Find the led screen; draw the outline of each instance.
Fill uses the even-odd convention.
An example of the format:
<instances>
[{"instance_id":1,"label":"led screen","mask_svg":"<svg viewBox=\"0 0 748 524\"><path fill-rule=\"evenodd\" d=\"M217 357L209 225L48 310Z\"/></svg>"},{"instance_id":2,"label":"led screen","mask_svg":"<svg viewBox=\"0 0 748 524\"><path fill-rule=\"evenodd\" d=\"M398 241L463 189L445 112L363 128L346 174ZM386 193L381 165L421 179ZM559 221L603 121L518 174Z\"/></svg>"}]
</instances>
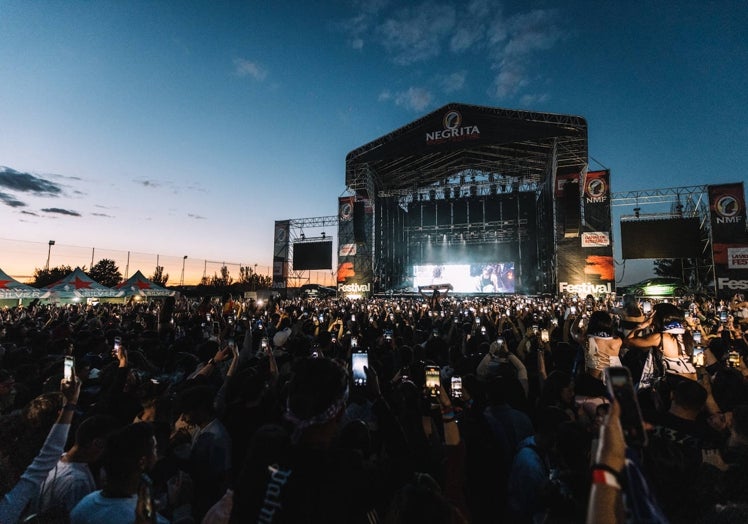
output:
<instances>
[{"instance_id":1,"label":"led screen","mask_svg":"<svg viewBox=\"0 0 748 524\"><path fill-rule=\"evenodd\" d=\"M323 270L332 268L332 241L318 241L316 242L294 243L293 248L293 268L295 271L300 270Z\"/></svg>"},{"instance_id":2,"label":"led screen","mask_svg":"<svg viewBox=\"0 0 748 524\"><path fill-rule=\"evenodd\" d=\"M414 287L438 284L451 284L455 293L515 293L514 270L514 262L501 262L503 263L477 264L439 264L417 265L413 266Z\"/></svg>"}]
</instances>

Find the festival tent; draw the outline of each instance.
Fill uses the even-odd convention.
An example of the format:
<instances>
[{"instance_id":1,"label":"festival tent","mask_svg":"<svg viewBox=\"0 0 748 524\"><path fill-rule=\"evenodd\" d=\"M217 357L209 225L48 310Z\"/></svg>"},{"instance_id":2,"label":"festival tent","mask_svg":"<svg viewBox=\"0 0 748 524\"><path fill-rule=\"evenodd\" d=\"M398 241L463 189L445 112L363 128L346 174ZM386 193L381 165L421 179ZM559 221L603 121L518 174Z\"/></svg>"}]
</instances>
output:
<instances>
[{"instance_id":1,"label":"festival tent","mask_svg":"<svg viewBox=\"0 0 748 524\"><path fill-rule=\"evenodd\" d=\"M46 289L51 295L47 298L56 299L64 299L105 298L122 297L125 291L109 288L95 281L83 272L80 268L76 268L74 271L62 279L46 287Z\"/></svg>"},{"instance_id":2,"label":"festival tent","mask_svg":"<svg viewBox=\"0 0 748 524\"><path fill-rule=\"evenodd\" d=\"M44 298L48 295L48 291L35 288L19 282L8 275L0 268L0 299L4 300L11 299L27 299Z\"/></svg>"},{"instance_id":3,"label":"festival tent","mask_svg":"<svg viewBox=\"0 0 748 524\"><path fill-rule=\"evenodd\" d=\"M163 297L168 296L173 296L175 292L162 287L147 278L139 270L125 281L115 286L116 289L124 291L125 296Z\"/></svg>"}]
</instances>

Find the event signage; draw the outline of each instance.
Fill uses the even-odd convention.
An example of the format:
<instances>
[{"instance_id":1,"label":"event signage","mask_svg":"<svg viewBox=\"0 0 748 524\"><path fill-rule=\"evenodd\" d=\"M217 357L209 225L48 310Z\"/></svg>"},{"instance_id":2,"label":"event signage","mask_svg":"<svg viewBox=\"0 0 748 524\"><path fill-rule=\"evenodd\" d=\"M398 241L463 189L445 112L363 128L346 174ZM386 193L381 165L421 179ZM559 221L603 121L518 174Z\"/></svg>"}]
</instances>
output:
<instances>
[{"instance_id":1,"label":"event signage","mask_svg":"<svg viewBox=\"0 0 748 524\"><path fill-rule=\"evenodd\" d=\"M443 129L425 132L425 142L430 145L448 142L456 142L468 140L475 140L480 138L480 131L477 125L463 125L463 118L461 112L453 109L445 113L442 120Z\"/></svg>"},{"instance_id":2,"label":"event signage","mask_svg":"<svg viewBox=\"0 0 748 524\"><path fill-rule=\"evenodd\" d=\"M339 248L339 257L355 256L357 252L357 245L354 243L347 243L345 244L341 244Z\"/></svg>"},{"instance_id":3,"label":"event signage","mask_svg":"<svg viewBox=\"0 0 748 524\"><path fill-rule=\"evenodd\" d=\"M289 241L290 221L286 220L275 221L273 269L273 289L285 289L287 285L289 250Z\"/></svg>"},{"instance_id":4,"label":"event signage","mask_svg":"<svg viewBox=\"0 0 748 524\"><path fill-rule=\"evenodd\" d=\"M724 299L730 298L736 291L748 289L748 235L746 235L746 210L743 183L734 183L708 186L708 191L712 236L712 254L714 262L715 286L718 297Z\"/></svg>"},{"instance_id":5,"label":"event signage","mask_svg":"<svg viewBox=\"0 0 748 524\"><path fill-rule=\"evenodd\" d=\"M581 244L583 248L598 247L605 247L610 245L610 236L608 232L584 232L581 236Z\"/></svg>"}]
</instances>

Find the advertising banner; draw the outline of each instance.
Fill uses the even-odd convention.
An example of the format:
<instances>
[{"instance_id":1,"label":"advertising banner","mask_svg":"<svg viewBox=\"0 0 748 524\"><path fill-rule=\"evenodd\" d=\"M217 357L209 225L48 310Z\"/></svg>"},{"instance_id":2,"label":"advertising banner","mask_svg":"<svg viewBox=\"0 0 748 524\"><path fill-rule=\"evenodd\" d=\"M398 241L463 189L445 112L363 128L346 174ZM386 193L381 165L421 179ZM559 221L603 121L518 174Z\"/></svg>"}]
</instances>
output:
<instances>
[{"instance_id":1,"label":"advertising banner","mask_svg":"<svg viewBox=\"0 0 748 524\"><path fill-rule=\"evenodd\" d=\"M713 243L726 243L745 242L746 228L746 212L743 183L738 183L708 186L712 232Z\"/></svg>"},{"instance_id":2,"label":"advertising banner","mask_svg":"<svg viewBox=\"0 0 748 524\"><path fill-rule=\"evenodd\" d=\"M583 248L598 247L606 247L610 245L610 237L609 232L584 232L581 236L581 244Z\"/></svg>"},{"instance_id":3,"label":"advertising banner","mask_svg":"<svg viewBox=\"0 0 748 524\"><path fill-rule=\"evenodd\" d=\"M598 296L604 294L613 292L615 288L615 269L612 255L609 247L593 247L585 249L580 249L580 239L561 239L557 246L557 290L559 294L576 294L582 296L590 294Z\"/></svg>"},{"instance_id":4,"label":"advertising banner","mask_svg":"<svg viewBox=\"0 0 748 524\"><path fill-rule=\"evenodd\" d=\"M748 237L746 233L746 213L743 183L737 183L708 186L708 191L712 236L712 242L715 276L715 286L717 297L724 299L729 299L737 293L745 293L748 289Z\"/></svg>"},{"instance_id":5,"label":"advertising banner","mask_svg":"<svg viewBox=\"0 0 748 524\"><path fill-rule=\"evenodd\" d=\"M372 213L370 203L359 200L358 204L364 212L359 217L355 217L356 202L355 197L339 197L338 236L339 242L337 275L337 287L341 296L368 296L372 291L371 264L369 257L368 240L365 233L371 230ZM360 220L358 226L365 242L356 242L356 220Z\"/></svg>"},{"instance_id":6,"label":"advertising banner","mask_svg":"<svg viewBox=\"0 0 748 524\"><path fill-rule=\"evenodd\" d=\"M606 170L602 171L591 171L587 173L584 182L584 220L586 225L585 231L611 231L611 225L610 178L610 172Z\"/></svg>"},{"instance_id":7,"label":"advertising banner","mask_svg":"<svg viewBox=\"0 0 748 524\"><path fill-rule=\"evenodd\" d=\"M285 289L287 285L289 254L289 243L290 221L285 220L281 221L275 221L274 237L273 276L273 283L272 287L275 289Z\"/></svg>"}]
</instances>

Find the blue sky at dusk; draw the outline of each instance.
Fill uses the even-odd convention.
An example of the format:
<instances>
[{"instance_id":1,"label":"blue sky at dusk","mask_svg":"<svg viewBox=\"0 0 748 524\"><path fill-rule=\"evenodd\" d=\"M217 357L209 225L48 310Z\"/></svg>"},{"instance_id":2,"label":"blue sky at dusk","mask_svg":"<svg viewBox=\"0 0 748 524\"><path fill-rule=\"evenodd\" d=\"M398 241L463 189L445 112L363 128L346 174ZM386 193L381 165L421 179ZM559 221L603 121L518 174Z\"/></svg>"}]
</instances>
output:
<instances>
[{"instance_id":1,"label":"blue sky at dusk","mask_svg":"<svg viewBox=\"0 0 748 524\"><path fill-rule=\"evenodd\" d=\"M95 247L271 265L273 220L334 215L344 187L345 154L450 102L580 115L589 121L590 168L610 167L613 191L744 181L748 135L748 5L744 2L533 2L465 1L389 2L385 0L309 2L105 2L0 0L0 214L3 239ZM18 269L18 256L0 249L0 266L12 274L33 269Z\"/></svg>"}]
</instances>

